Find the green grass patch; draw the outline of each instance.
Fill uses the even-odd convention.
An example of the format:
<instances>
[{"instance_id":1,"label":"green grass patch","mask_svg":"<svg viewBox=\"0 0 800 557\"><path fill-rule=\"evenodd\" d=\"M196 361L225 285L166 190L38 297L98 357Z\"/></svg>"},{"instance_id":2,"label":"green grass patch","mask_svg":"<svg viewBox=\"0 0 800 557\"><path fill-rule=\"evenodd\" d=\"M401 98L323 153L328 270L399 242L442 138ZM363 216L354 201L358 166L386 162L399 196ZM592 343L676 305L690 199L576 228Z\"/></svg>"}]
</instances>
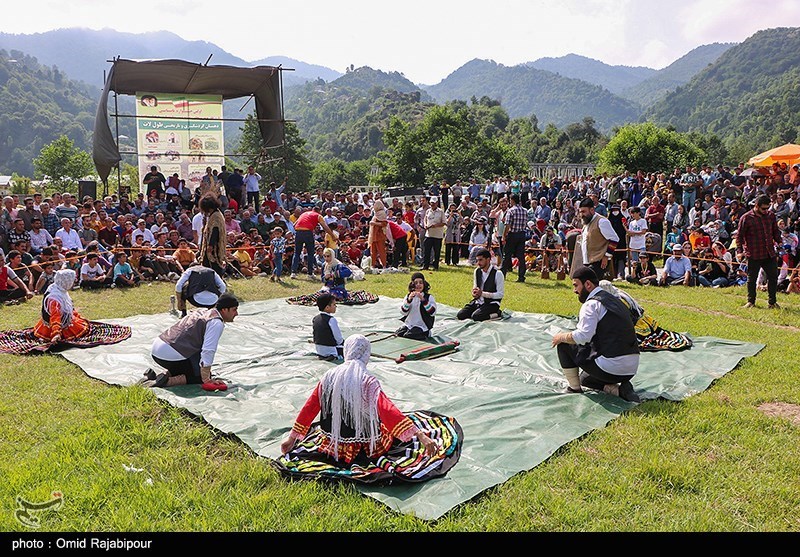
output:
<instances>
[{"instance_id":1,"label":"green grass patch","mask_svg":"<svg viewBox=\"0 0 800 557\"><path fill-rule=\"evenodd\" d=\"M396 513L349 486L284 481L265 459L254 455L244 444L160 400L143 387L113 387L88 377L78 368L57 355L19 357L0 355L0 478L0 530L25 531L14 515L17 495L32 501L46 501L54 490L65 494L62 509L41 515L43 529L59 531L416 531L800 531L800 429L787 417L766 415L757 407L766 402L800 406L800 386L797 381L800 297L779 296L781 311L766 310L765 294L760 295L758 308L746 310L744 289L661 288L624 286L665 327L699 336L712 336L767 344L765 349L701 393L679 403L660 400L646 402L602 428L568 444L541 465L487 491L432 523ZM155 284L125 291L73 292L74 303L85 317L98 320L167 311L171 285ZM508 283L504 308L525 312L576 315L580 306L567 281L542 280L536 275L525 284ZM231 282L233 292L246 302L313 292L319 285L302 279L278 285L261 278ZM472 281L467 268L443 268L427 275L438 302L459 307L468 300ZM368 275L366 280L351 287L398 298L406 292L408 275ZM40 314L38 297L33 302L0 309L2 329L31 326Z\"/></svg>"}]
</instances>

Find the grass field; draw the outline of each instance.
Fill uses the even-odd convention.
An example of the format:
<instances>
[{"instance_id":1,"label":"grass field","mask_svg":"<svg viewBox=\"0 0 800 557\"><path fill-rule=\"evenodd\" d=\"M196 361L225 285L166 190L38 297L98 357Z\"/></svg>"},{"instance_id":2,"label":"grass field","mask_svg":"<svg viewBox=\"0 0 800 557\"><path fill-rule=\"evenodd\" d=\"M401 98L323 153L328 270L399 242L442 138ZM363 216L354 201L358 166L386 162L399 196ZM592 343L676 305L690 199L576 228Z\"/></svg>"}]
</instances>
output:
<instances>
[{"instance_id":1,"label":"grass field","mask_svg":"<svg viewBox=\"0 0 800 557\"><path fill-rule=\"evenodd\" d=\"M759 308L743 309L744 289L625 287L662 325L673 330L767 344L766 348L700 394L678 403L660 400L646 402L602 428L564 446L547 461L451 511L435 523L394 512L350 487L284 481L265 459L255 456L243 443L214 430L200 420L161 401L143 387L112 387L89 377L58 355L19 357L0 355L0 478L0 531L25 531L14 515L17 495L31 501L47 501L54 490L65 494L62 509L41 513L42 529L57 531L263 531L298 532L671 531L800 531L800 385L796 379L800 364L800 297L779 296L780 310L766 310L765 293L759 293ZM101 319L167 311L171 285L161 283L126 291L74 292L75 305L88 319ZM526 284L508 283L504 307L519 311L576 315L580 306L567 281L545 280L535 275ZM445 268L428 276L438 302L461 307L468 297L472 282L467 268ZM234 293L245 301L310 293L319 285L303 280L289 281L284 287L258 278L231 282ZM37 319L41 303L39 297L24 305L0 308L0 329L30 327ZM400 297L405 293L409 275L370 275L357 286L381 295ZM125 471L130 465L143 472Z\"/></svg>"}]
</instances>

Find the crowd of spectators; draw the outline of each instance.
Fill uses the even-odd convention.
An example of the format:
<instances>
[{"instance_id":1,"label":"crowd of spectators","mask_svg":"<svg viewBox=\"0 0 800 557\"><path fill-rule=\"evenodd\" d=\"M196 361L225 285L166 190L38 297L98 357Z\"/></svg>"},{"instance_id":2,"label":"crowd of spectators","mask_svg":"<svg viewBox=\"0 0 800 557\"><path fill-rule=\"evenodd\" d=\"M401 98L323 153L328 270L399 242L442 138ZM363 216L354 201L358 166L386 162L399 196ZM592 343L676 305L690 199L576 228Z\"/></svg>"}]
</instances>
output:
<instances>
[{"instance_id":1,"label":"crowd of spectators","mask_svg":"<svg viewBox=\"0 0 800 557\"><path fill-rule=\"evenodd\" d=\"M722 287L744 284L747 280L747 258L737 242L739 223L758 197L767 196L781 236L775 247L779 291L798 292L800 277L797 270L800 166L775 165L765 174L743 175L744 165L675 169L670 173L625 172L614 177L606 174L546 179L498 176L489 180L435 181L420 195L393 199L380 192L293 191L287 181L265 183L253 167L232 170L209 168L195 189L190 187L176 174L167 178L155 167L143 177L142 194L78 199L70 192L4 197L0 211L0 295L3 300L22 300L45 291L55 271L65 267L76 269L76 288L131 288L148 281L176 281L186 268L198 264L206 216L198 207L203 196L214 196L223 215L226 262L221 271L229 278L261 276L281 280L282 271L319 273L324 263L321 251L330 247L342 263L358 266L438 268L442 251L445 265L474 264L475 250L488 246L501 262L510 237L516 245L524 241L525 264L528 270L568 271L572 238L583 227L578 206L586 197L592 199L596 212L609 219L619 238L608 278L655 285ZM314 230L313 255L305 242L295 258L295 224L304 212L317 211L325 225ZM759 287L766 288L766 279L759 279ZM514 234L503 234L512 225Z\"/></svg>"}]
</instances>

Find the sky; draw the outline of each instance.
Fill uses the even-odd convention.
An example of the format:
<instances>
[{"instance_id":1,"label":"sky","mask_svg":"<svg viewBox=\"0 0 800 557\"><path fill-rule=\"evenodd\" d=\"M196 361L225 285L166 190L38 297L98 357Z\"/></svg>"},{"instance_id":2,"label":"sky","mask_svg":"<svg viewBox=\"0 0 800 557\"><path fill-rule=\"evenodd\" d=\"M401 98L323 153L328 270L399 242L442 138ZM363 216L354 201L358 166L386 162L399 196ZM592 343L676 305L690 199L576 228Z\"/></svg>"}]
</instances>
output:
<instances>
[{"instance_id":1,"label":"sky","mask_svg":"<svg viewBox=\"0 0 800 557\"><path fill-rule=\"evenodd\" d=\"M417 84L436 84L472 58L488 59L510 66L544 57L556 57L574 53L617 65L663 68L696 47L716 42L741 42L759 30L778 27L800 27L800 0L408 0L390 3L371 0L311 0L275 2L271 0L172 0L165 2L137 2L129 0L7 0L0 23L0 32L29 34L67 27L107 28L134 33L167 30L189 40L206 40L247 61L280 55L342 71L350 65L400 72Z\"/></svg>"}]
</instances>

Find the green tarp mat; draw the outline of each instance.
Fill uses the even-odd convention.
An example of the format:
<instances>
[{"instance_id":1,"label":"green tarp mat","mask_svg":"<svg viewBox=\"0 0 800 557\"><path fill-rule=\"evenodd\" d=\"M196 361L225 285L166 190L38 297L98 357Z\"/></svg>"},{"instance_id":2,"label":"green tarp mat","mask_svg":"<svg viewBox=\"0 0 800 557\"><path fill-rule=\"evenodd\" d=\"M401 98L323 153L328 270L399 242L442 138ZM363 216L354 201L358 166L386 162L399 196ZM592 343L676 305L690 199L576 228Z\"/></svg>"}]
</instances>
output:
<instances>
[{"instance_id":1,"label":"green tarp mat","mask_svg":"<svg viewBox=\"0 0 800 557\"><path fill-rule=\"evenodd\" d=\"M457 352L432 360L399 363L374 357L369 366L389 396L402 411L428 409L455 417L464 429L464 442L460 461L446 477L421 484L356 488L397 511L432 520L518 473L537 466L565 444L605 424L635 405L604 393L568 394L550 338L556 331L573 328L576 320L553 315L510 312L509 319L480 323L457 321L457 309L439 304L434 331L443 339L454 338L462 342ZM233 385L227 392L207 393L195 385L153 390L159 398L201 417L217 430L237 436L258 455L272 459L280 455L280 444L290 430L297 414L323 373L334 364L318 360L309 341L316 308L288 305L283 298L242 304L236 321L226 326L213 369ZM643 399L663 398L677 401L703 391L746 357L759 353L763 345L706 337L693 337L695 347L682 352L643 353L633 384ZM132 326L133 337L117 345L65 350L61 354L93 377L113 385L133 385L152 364L149 355L153 339L177 319L167 313L106 321ZM365 306L339 306L336 315L345 336L354 333L391 332L399 326L401 300L382 297L378 303Z\"/></svg>"}]
</instances>

